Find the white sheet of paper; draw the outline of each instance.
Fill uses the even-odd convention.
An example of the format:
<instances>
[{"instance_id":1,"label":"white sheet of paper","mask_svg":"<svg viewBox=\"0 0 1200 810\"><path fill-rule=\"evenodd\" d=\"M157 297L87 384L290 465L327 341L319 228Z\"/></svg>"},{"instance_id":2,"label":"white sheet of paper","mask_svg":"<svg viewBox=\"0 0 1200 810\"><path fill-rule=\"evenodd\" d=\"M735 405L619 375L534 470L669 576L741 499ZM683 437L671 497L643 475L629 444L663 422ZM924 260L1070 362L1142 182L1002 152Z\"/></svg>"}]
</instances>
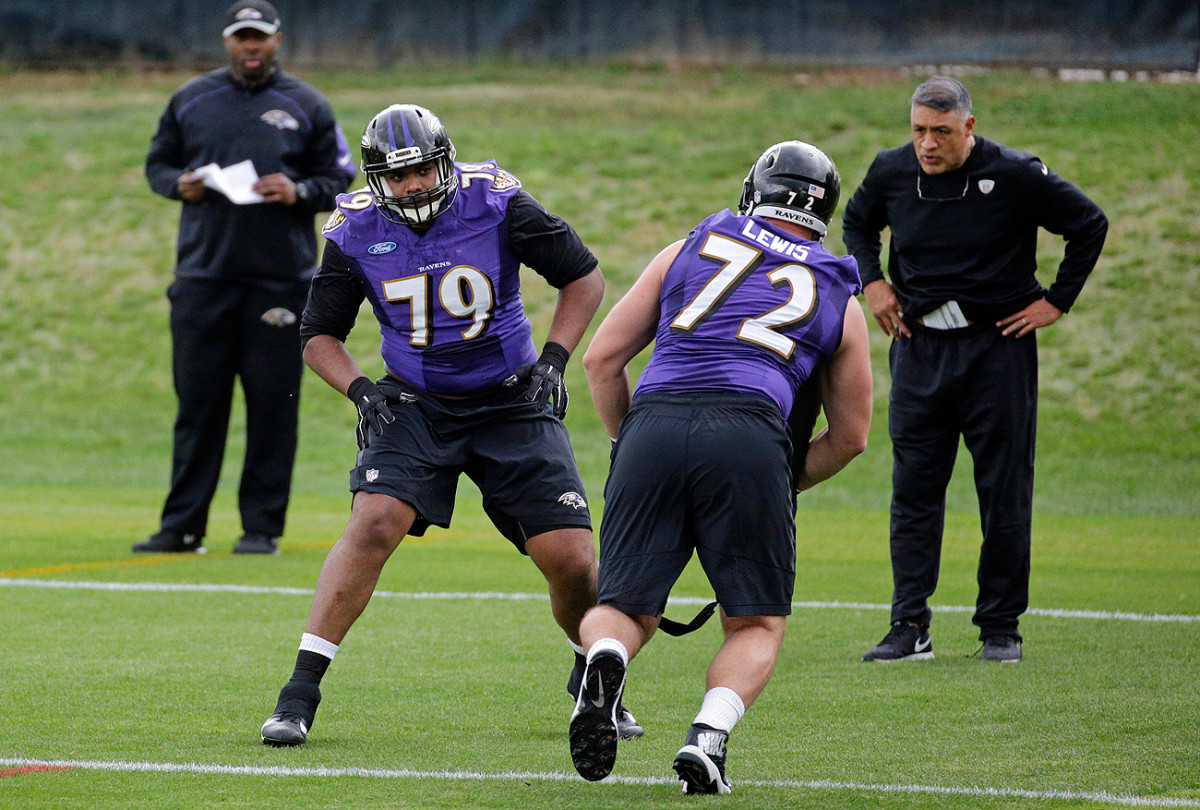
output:
<instances>
[{"instance_id":1,"label":"white sheet of paper","mask_svg":"<svg viewBox=\"0 0 1200 810\"><path fill-rule=\"evenodd\" d=\"M210 163L195 170L204 180L206 186L220 192L236 204L248 204L261 203L264 197L251 189L253 185L259 178L252 161L246 160L221 169L216 163Z\"/></svg>"}]
</instances>

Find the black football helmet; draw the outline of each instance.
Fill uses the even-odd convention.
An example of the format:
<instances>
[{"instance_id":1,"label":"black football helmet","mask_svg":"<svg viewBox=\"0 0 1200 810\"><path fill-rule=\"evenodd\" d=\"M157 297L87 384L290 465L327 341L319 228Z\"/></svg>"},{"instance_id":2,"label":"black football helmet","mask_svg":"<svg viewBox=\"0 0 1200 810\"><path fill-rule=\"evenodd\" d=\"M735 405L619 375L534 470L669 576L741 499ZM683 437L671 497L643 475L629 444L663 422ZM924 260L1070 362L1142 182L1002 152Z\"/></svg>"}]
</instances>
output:
<instances>
[{"instance_id":1,"label":"black football helmet","mask_svg":"<svg viewBox=\"0 0 1200 810\"><path fill-rule=\"evenodd\" d=\"M775 144L762 153L751 168L745 180L738 211L742 214L772 217L796 223L815 231L820 241L827 234L827 225L837 206L840 195L840 176L836 166L826 154L810 144L793 140Z\"/></svg>"},{"instance_id":2,"label":"black football helmet","mask_svg":"<svg viewBox=\"0 0 1200 810\"><path fill-rule=\"evenodd\" d=\"M441 120L427 108L410 104L396 104L383 110L373 117L364 130L361 143L361 169L366 176L375 204L382 215L392 222L412 226L426 226L449 208L457 192L459 183L454 167L456 151ZM435 162L437 174L436 183L431 189L408 195L394 195L383 175L397 169L431 162Z\"/></svg>"}]
</instances>

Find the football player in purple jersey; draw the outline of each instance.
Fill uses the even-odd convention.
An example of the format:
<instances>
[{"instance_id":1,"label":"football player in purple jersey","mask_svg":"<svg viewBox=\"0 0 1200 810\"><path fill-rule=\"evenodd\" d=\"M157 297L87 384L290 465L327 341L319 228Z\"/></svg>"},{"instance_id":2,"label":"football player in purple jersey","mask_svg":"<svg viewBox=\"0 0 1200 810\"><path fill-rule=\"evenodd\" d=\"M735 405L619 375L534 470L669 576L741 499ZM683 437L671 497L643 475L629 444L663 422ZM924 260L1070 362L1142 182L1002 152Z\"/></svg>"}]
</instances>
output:
<instances>
[{"instance_id":1,"label":"football player in purple jersey","mask_svg":"<svg viewBox=\"0 0 1200 810\"><path fill-rule=\"evenodd\" d=\"M601 324L583 359L594 402L614 444L600 536L599 604L584 617L580 632L588 652L584 682L568 731L575 769L588 780L604 779L614 766L619 735L615 708L620 702L630 661L658 630L671 587L696 552L720 604L725 641L708 668L706 694L673 764L686 793L729 793L724 756L729 733L770 679L782 642L795 581L795 492L790 461L793 439L800 448L810 435L790 436L786 423L803 383L816 374L828 425L813 438L794 485L804 490L835 474L865 449L871 411L871 378L866 320L855 296L861 288L854 259L835 257L820 244L841 192L837 168L824 153L809 144L790 140L770 147L756 160L745 181L739 214L727 209L711 216L658 255ZM656 346L632 393L627 366L653 340Z\"/></svg>"},{"instance_id":2,"label":"football player in purple jersey","mask_svg":"<svg viewBox=\"0 0 1200 810\"><path fill-rule=\"evenodd\" d=\"M548 582L552 613L577 650L573 684L580 683L584 666L578 633L581 617L595 602L596 562L589 510L564 423L568 400L562 372L601 301L605 284L596 260L571 227L524 191L518 179L492 161L460 163L443 122L425 107L407 104L388 107L369 121L362 138L362 166L369 188L339 196L336 210L323 229L327 244L300 324L304 360L322 379L354 403L359 411L357 463L349 475L353 502L349 523L324 563L292 676L261 731L265 744L280 746L300 745L311 729L320 697L319 683L345 635L367 605L383 567L405 536L421 536L430 525L449 527L459 478L465 473L481 489L484 509L502 535L536 564ZM530 267L558 290L558 303L540 355L520 297L520 266ZM348 352L345 343L363 299L370 301L379 327L385 375L372 381ZM625 734L641 734L631 715L622 713Z\"/></svg>"}]
</instances>

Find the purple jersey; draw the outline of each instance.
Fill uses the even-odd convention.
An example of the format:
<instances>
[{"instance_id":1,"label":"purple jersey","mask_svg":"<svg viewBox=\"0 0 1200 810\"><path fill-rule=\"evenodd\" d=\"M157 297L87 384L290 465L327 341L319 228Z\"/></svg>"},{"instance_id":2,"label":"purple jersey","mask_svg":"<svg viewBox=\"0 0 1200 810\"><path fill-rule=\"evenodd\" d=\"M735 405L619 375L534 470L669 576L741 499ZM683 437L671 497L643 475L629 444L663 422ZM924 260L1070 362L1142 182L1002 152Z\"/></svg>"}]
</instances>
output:
<instances>
[{"instance_id":1,"label":"purple jersey","mask_svg":"<svg viewBox=\"0 0 1200 810\"><path fill-rule=\"evenodd\" d=\"M837 258L816 242L803 240L759 217L737 215L727 209L709 217L691 232L664 278L660 298L660 316L653 353L637 384L637 393L712 390L760 393L775 401L784 417L790 412L796 391L818 363L831 356L841 342L845 309L849 298L862 290L854 258Z\"/></svg>"},{"instance_id":2,"label":"purple jersey","mask_svg":"<svg viewBox=\"0 0 1200 810\"><path fill-rule=\"evenodd\" d=\"M498 385L522 363L535 361L537 354L532 339L532 326L524 311L520 291L520 263L510 250L506 233L506 212L510 198L521 189L519 180L492 162L455 164L461 185L450 210L439 216L425 234L384 219L365 190L338 196L338 207L323 231L325 237L336 244L355 267L381 327L381 351L389 373L430 393L453 396L470 394Z\"/></svg>"}]
</instances>

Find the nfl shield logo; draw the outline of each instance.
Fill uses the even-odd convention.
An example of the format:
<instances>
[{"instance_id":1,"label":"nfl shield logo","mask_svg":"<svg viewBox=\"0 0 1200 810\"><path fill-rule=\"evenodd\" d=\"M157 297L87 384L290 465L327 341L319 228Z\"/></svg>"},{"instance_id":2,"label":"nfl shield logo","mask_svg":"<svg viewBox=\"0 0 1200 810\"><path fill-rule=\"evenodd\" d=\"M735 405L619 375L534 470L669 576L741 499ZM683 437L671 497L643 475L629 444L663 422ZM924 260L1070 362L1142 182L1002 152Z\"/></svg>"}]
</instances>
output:
<instances>
[{"instance_id":1,"label":"nfl shield logo","mask_svg":"<svg viewBox=\"0 0 1200 810\"><path fill-rule=\"evenodd\" d=\"M988 179L983 179L978 182L978 186L981 192L986 195L992 191L995 185L994 180Z\"/></svg>"},{"instance_id":2,"label":"nfl shield logo","mask_svg":"<svg viewBox=\"0 0 1200 810\"><path fill-rule=\"evenodd\" d=\"M377 480L379 475L379 470L371 468L367 470L365 474L365 478L367 482L373 482Z\"/></svg>"}]
</instances>

